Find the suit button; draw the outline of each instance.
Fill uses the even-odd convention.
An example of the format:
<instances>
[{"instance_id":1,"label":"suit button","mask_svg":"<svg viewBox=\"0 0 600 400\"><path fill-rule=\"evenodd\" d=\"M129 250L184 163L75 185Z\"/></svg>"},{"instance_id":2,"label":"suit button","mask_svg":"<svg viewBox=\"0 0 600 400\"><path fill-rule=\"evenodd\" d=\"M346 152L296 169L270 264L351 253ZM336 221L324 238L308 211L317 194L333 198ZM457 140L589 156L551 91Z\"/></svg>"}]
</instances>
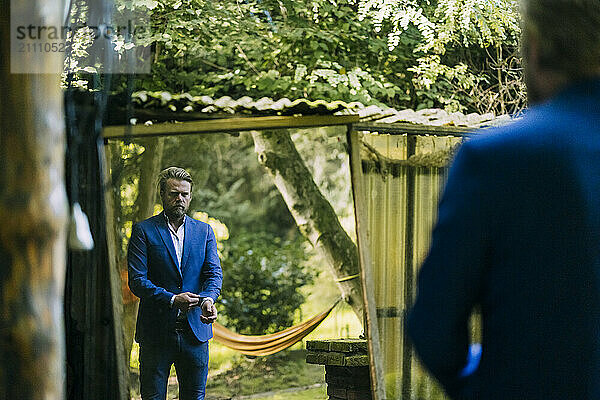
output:
<instances>
[{"instance_id":1,"label":"suit button","mask_svg":"<svg viewBox=\"0 0 600 400\"><path fill-rule=\"evenodd\" d=\"M177 289L182 289L182 286L180 285L176 286L179 288Z\"/></svg>"}]
</instances>

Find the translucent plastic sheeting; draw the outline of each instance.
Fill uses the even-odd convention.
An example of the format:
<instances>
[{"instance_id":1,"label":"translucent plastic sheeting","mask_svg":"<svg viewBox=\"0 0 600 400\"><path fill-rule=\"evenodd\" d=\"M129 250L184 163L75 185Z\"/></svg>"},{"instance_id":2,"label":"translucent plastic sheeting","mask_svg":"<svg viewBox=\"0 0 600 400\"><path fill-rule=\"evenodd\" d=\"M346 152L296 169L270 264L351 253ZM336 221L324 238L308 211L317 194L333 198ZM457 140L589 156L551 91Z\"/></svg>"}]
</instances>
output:
<instances>
[{"instance_id":1,"label":"translucent plastic sheeting","mask_svg":"<svg viewBox=\"0 0 600 400\"><path fill-rule=\"evenodd\" d=\"M427 254L432 228L435 222L439 197L446 175L447 166L456 148L462 141L462 137L446 136L442 137L430 136L374 134L366 133L362 135L361 155L362 173L362 189L365 193L368 224L368 244L371 257L371 269L375 292L376 314L375 318L379 331L381 353L386 395L386 399L445 399L443 393L434 381L426 375L417 360L404 333L404 320L414 298L415 285L418 268Z\"/></svg>"}]
</instances>

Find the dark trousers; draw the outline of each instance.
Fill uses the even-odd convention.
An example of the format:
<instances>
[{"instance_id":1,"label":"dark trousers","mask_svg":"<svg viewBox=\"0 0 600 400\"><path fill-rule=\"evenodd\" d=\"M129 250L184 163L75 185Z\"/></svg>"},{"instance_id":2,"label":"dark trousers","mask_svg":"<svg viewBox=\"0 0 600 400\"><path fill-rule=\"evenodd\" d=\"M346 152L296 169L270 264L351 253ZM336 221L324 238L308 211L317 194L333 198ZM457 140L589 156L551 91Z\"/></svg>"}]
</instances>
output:
<instances>
[{"instance_id":1,"label":"dark trousers","mask_svg":"<svg viewBox=\"0 0 600 400\"><path fill-rule=\"evenodd\" d=\"M166 400L168 381L171 365L175 365L179 386L179 400L203 400L205 396L205 388L207 379L209 355L208 342L199 342L189 328L175 331L162 341L145 343L140 344L140 388L142 400Z\"/></svg>"}]
</instances>

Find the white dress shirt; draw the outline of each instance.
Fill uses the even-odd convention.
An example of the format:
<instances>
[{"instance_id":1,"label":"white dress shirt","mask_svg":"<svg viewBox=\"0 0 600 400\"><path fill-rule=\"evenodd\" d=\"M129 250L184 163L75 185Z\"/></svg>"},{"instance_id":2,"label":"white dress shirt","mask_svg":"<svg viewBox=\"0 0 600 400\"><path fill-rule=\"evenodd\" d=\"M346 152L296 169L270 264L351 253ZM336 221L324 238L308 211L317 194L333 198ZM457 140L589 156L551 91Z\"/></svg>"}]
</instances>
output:
<instances>
[{"instance_id":1,"label":"white dress shirt","mask_svg":"<svg viewBox=\"0 0 600 400\"><path fill-rule=\"evenodd\" d=\"M165 213L165 219L166 219L169 230L175 249L178 263L178 267L181 272L182 264L181 266L182 259L183 245L184 245L185 229L184 228L186 220L186 216L184 216L183 222L176 231L169 221L169 220Z\"/></svg>"},{"instance_id":2,"label":"white dress shirt","mask_svg":"<svg viewBox=\"0 0 600 400\"><path fill-rule=\"evenodd\" d=\"M166 214L164 214L166 220L170 235L172 239L175 248L179 271L182 272L181 268L183 248L185 235L185 225L187 217L185 214L183 222L176 231L172 225L171 225L168 218ZM201 300L201 305L206 301L213 303L213 299L209 297L206 297ZM171 308L175 298L175 294L171 298L170 302Z\"/></svg>"}]
</instances>

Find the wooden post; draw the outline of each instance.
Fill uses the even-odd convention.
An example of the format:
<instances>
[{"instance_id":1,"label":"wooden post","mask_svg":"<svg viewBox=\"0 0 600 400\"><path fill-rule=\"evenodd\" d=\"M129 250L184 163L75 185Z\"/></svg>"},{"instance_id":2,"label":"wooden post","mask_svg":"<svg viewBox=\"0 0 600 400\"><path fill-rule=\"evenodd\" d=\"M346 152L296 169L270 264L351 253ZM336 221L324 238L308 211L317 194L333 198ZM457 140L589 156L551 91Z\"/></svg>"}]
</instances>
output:
<instances>
[{"instance_id":1,"label":"wooden post","mask_svg":"<svg viewBox=\"0 0 600 400\"><path fill-rule=\"evenodd\" d=\"M347 133L347 139L349 146L349 150L354 206L355 210L357 240L360 260L362 288L362 294L364 299L366 324L364 327L368 343L372 391L374 400L386 400L383 361L383 353L378 326L376 307L372 260L370 255L369 244L368 220L366 199L367 195L364 188L361 165L359 132L355 131L349 125Z\"/></svg>"},{"instance_id":2,"label":"wooden post","mask_svg":"<svg viewBox=\"0 0 600 400\"><path fill-rule=\"evenodd\" d=\"M63 399L65 383L63 299L66 251L66 225L68 213L64 181L64 155L65 143L62 98L58 74L13 74L10 69L11 58L18 65L29 62L30 53L10 53L10 15L31 15L31 23L44 21L44 25L61 25L61 6L51 6L46 2L34 0L26 2L1 1L0 7L0 114L0 237L0 399ZM46 67L61 70L62 53L48 52L42 55Z\"/></svg>"},{"instance_id":3,"label":"wooden post","mask_svg":"<svg viewBox=\"0 0 600 400\"><path fill-rule=\"evenodd\" d=\"M414 297L414 271L415 257L414 253L415 233L415 218L416 174L415 167L408 167L407 171L406 218L405 236L404 240L405 252L404 281L404 308L402 315L403 321L401 326L406 327L408 312L412 306ZM402 394L403 398L411 398L412 394L412 345L407 333L402 336ZM407 159L416 154L416 146L417 136L413 135L407 135Z\"/></svg>"},{"instance_id":4,"label":"wooden post","mask_svg":"<svg viewBox=\"0 0 600 400\"><path fill-rule=\"evenodd\" d=\"M80 203L90 220L90 226L95 245L93 250L86 252L70 252L67 273L66 307L67 311L67 358L72 385L68 399L102 400L107 399L124 400L128 398L128 367L125 354L122 320L122 306L120 276L116 260L115 242L113 237L114 225L111 206L112 194L107 191L108 174L105 163L104 147L97 131L98 99L95 93L82 94L75 99L77 106L76 120L78 128L80 144L78 151L79 158L78 172L80 185L72 190L77 190Z\"/></svg>"}]
</instances>

